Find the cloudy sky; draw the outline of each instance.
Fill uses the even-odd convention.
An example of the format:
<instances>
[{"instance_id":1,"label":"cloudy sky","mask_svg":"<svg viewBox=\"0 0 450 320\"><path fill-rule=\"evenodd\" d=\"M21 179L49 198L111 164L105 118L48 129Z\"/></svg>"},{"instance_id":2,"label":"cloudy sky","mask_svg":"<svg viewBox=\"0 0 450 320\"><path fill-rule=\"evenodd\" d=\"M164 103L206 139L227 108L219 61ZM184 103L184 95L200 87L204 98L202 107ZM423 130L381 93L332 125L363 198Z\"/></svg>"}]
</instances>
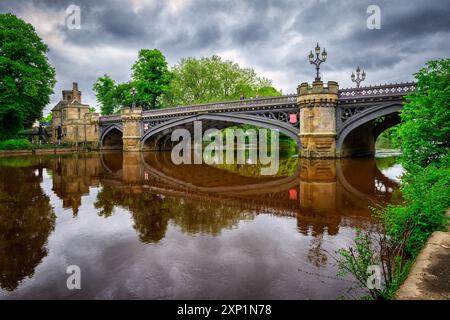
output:
<instances>
[{"instance_id":1,"label":"cloudy sky","mask_svg":"<svg viewBox=\"0 0 450 320\"><path fill-rule=\"evenodd\" d=\"M429 59L449 57L450 49L450 0L227 0L72 0L8 1L0 0L0 12L11 12L33 25L50 49L49 60L56 67L57 84L47 111L59 100L62 88L70 88L73 81L77 81L83 93L83 102L96 106L92 85L96 78L106 73L120 82L129 80L131 66L136 59L138 50L142 48L159 48L172 66L184 57L201 57L216 54L245 66L254 68L259 75L272 79L275 87L286 93L293 93L300 82L314 80L314 69L307 60L307 56L318 40L328 53L328 60L322 67L323 80L337 80L342 88L351 86L350 73L358 64L367 71L366 85L413 80L411 75ZM81 29L67 28L66 9L71 3L81 8ZM378 5L381 13L381 29L368 29L366 20L372 15L366 11L370 5Z\"/></svg>"}]
</instances>

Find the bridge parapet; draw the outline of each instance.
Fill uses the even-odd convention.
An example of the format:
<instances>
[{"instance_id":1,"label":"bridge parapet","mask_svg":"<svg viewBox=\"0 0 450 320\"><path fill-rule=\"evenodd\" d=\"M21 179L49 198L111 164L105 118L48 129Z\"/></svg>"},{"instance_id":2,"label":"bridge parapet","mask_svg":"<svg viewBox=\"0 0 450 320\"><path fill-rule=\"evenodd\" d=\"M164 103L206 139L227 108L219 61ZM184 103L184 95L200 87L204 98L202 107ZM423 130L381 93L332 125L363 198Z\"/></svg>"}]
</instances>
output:
<instances>
[{"instance_id":1,"label":"bridge parapet","mask_svg":"<svg viewBox=\"0 0 450 320\"><path fill-rule=\"evenodd\" d=\"M356 88L347 88L339 90L339 101L342 103L353 103L357 100L369 100L374 98L383 99L390 99L400 97L402 97L415 89L416 84L412 82L408 82L406 83L400 83L388 84L372 86L368 86Z\"/></svg>"},{"instance_id":2,"label":"bridge parapet","mask_svg":"<svg viewBox=\"0 0 450 320\"><path fill-rule=\"evenodd\" d=\"M108 116L103 116L99 117L99 121L102 123L113 122L120 122L121 120L121 115L106 115Z\"/></svg>"},{"instance_id":3,"label":"bridge parapet","mask_svg":"<svg viewBox=\"0 0 450 320\"><path fill-rule=\"evenodd\" d=\"M286 95L271 97L238 100L226 101L215 103L199 104L161 109L144 111L143 113L143 117L151 117L174 116L192 114L204 112L220 112L239 111L243 111L255 108L261 109L265 107L274 107L279 106L281 107L292 104L297 102L297 94L290 94L290 95Z\"/></svg>"}]
</instances>

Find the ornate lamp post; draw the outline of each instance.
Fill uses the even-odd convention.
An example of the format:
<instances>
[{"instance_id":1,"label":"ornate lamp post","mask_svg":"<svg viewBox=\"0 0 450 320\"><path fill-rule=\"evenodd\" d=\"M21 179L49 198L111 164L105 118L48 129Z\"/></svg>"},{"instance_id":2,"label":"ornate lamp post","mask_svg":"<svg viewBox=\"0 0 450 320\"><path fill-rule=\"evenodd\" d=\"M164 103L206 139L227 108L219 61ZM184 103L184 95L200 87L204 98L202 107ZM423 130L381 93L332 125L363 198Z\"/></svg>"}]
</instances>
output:
<instances>
[{"instance_id":1,"label":"ornate lamp post","mask_svg":"<svg viewBox=\"0 0 450 320\"><path fill-rule=\"evenodd\" d=\"M325 47L321 54L321 58L320 59L320 54L321 50L318 43L317 42L317 46L315 48L315 53L316 57L314 57L314 55L312 51L310 51L310 53L308 57L310 63L315 65L316 67L316 76L315 81L319 81L321 80L319 71L321 63L326 61L327 57L327 53L325 49Z\"/></svg>"},{"instance_id":2,"label":"ornate lamp post","mask_svg":"<svg viewBox=\"0 0 450 320\"><path fill-rule=\"evenodd\" d=\"M135 97L137 92L135 87L132 87L131 90L132 100L133 98L132 103L132 109L136 108L135 107Z\"/></svg>"},{"instance_id":3,"label":"ornate lamp post","mask_svg":"<svg viewBox=\"0 0 450 320\"><path fill-rule=\"evenodd\" d=\"M351 77L352 82L354 82L356 83L358 88L360 87L360 83L365 80L366 76L366 75L363 69L362 73L360 78L360 75L361 71L359 65L356 70L356 77L353 71Z\"/></svg>"}]
</instances>

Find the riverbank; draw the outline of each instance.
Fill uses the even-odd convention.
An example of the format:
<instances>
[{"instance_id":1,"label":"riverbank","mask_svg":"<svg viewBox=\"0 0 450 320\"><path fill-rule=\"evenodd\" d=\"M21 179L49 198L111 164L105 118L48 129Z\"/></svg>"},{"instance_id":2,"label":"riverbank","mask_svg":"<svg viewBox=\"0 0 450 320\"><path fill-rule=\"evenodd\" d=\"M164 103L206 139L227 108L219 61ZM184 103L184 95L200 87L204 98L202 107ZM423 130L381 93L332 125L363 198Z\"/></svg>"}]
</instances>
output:
<instances>
[{"instance_id":1,"label":"riverbank","mask_svg":"<svg viewBox=\"0 0 450 320\"><path fill-rule=\"evenodd\" d=\"M33 149L11 150L0 150L0 157L15 156L39 155L65 154L77 152L85 152L96 151L94 150L88 149L84 149L69 147L56 147L54 148Z\"/></svg>"},{"instance_id":2,"label":"riverbank","mask_svg":"<svg viewBox=\"0 0 450 320\"><path fill-rule=\"evenodd\" d=\"M450 261L450 226L447 226L447 232L441 231L437 231L432 234L417 257L413 265L407 278L397 292L395 298L398 300L450 300L450 275L449 271ZM450 217L450 209L446 214Z\"/></svg>"}]
</instances>

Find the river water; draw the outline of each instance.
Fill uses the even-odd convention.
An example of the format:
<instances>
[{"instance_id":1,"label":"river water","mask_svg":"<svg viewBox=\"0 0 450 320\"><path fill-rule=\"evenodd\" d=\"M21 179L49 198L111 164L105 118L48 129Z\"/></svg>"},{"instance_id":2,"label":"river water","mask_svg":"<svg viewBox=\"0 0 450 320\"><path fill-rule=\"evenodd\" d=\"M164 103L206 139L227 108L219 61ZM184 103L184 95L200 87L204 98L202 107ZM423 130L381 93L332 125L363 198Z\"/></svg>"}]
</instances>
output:
<instances>
[{"instance_id":1,"label":"river water","mask_svg":"<svg viewBox=\"0 0 450 320\"><path fill-rule=\"evenodd\" d=\"M347 290L356 285L351 278L336 278L336 250L351 243L357 229L372 230L377 226L367 206L379 203L390 203L399 199L398 178L402 171L395 158L324 160L300 160L296 157L285 157L280 160L280 167L277 176L261 176L256 165L173 165L168 153L145 153L137 154L106 153L83 155L0 158L0 299L32 298L85 299L335 299L348 296ZM77 265L81 272L81 289L69 290L67 286L67 267Z\"/></svg>"}]
</instances>

